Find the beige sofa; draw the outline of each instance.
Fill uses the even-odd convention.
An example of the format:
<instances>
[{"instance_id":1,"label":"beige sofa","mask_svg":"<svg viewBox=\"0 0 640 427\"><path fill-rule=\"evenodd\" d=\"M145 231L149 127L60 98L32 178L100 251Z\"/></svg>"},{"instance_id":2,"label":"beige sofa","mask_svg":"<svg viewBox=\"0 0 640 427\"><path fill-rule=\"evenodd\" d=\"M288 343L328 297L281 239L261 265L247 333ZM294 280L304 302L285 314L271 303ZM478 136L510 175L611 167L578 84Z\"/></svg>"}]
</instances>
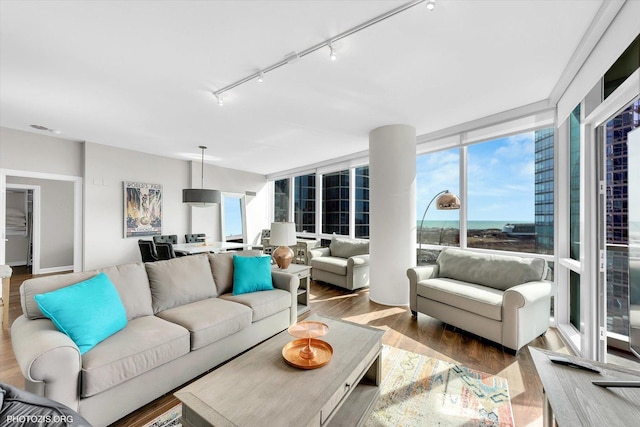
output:
<instances>
[{"instance_id":1,"label":"beige sofa","mask_svg":"<svg viewBox=\"0 0 640 427\"><path fill-rule=\"evenodd\" d=\"M415 317L420 312L499 344L514 353L535 338L545 333L549 326L550 316L550 301L556 290L555 284L548 280L548 265L544 259L487 254L454 248L446 248L440 253L435 264L410 268L407 272L410 288L410 309Z\"/></svg>"},{"instance_id":2,"label":"beige sofa","mask_svg":"<svg viewBox=\"0 0 640 427\"><path fill-rule=\"evenodd\" d=\"M25 281L20 289L23 314L12 324L11 337L15 356L26 380L27 390L62 403L77 411L95 426L108 425L138 408L281 331L296 322L298 276L272 270L273 290L250 293L233 296L233 262L232 253L190 256L147 264L137 263L106 268L101 270L36 278ZM34 299L34 295L47 292L76 283L97 275L104 271L117 290L126 311L127 326L82 355L74 342L43 315ZM246 251L240 255L252 255L256 252Z\"/></svg>"},{"instance_id":3,"label":"beige sofa","mask_svg":"<svg viewBox=\"0 0 640 427\"><path fill-rule=\"evenodd\" d=\"M312 268L312 279L328 283L342 287L349 290L354 290L363 287L369 286L369 244L368 240L333 237L328 248L316 248L309 251L310 264Z\"/></svg>"}]
</instances>

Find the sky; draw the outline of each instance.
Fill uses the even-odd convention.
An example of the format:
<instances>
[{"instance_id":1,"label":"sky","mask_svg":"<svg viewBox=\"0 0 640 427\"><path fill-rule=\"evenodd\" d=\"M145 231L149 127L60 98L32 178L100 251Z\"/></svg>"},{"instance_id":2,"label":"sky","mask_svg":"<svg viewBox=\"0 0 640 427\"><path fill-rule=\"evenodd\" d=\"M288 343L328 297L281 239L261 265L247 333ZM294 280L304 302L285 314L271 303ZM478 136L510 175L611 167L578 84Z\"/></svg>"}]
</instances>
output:
<instances>
[{"instance_id":1,"label":"sky","mask_svg":"<svg viewBox=\"0 0 640 427\"><path fill-rule=\"evenodd\" d=\"M473 221L517 221L534 222L535 208L535 155L534 132L529 132L468 146L467 158L468 178L468 196L466 201L460 194L459 177L459 148L418 156L416 165L417 179L417 222L421 219L425 209L432 198L439 192L447 189L460 197L462 203L467 205L468 213L468 220ZM459 211L438 211L432 203L424 221L445 220L459 220Z\"/></svg>"},{"instance_id":2,"label":"sky","mask_svg":"<svg viewBox=\"0 0 640 427\"><path fill-rule=\"evenodd\" d=\"M237 197L232 197L225 195L223 203L224 209L224 226L225 228L224 233L226 237L231 235L238 236L238 235L242 236L242 225L241 204L241 199Z\"/></svg>"}]
</instances>

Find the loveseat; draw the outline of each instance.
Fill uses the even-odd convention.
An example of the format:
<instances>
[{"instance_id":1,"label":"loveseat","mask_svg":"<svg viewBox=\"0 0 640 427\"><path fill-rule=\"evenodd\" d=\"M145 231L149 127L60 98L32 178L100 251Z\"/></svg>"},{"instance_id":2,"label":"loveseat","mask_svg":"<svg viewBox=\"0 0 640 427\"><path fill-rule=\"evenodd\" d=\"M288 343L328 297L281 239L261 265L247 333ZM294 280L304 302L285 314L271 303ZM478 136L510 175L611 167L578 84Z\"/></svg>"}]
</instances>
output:
<instances>
[{"instance_id":1,"label":"loveseat","mask_svg":"<svg viewBox=\"0 0 640 427\"><path fill-rule=\"evenodd\" d=\"M333 236L329 247L315 248L309 251L312 279L339 286L349 290L354 290L363 287L369 286L369 244L368 240L337 237Z\"/></svg>"},{"instance_id":2,"label":"loveseat","mask_svg":"<svg viewBox=\"0 0 640 427\"><path fill-rule=\"evenodd\" d=\"M446 248L439 255L435 264L415 267L407 270L410 288L410 307L412 314L422 313L502 345L507 351L514 353L535 338L545 333L549 326L550 314L550 300L556 291L555 283L547 280L549 273L547 262L543 259L488 254L454 248Z\"/></svg>"},{"instance_id":3,"label":"loveseat","mask_svg":"<svg viewBox=\"0 0 640 427\"><path fill-rule=\"evenodd\" d=\"M78 412L95 426L107 425L281 331L296 322L298 277L271 269L267 258L267 277L272 279L273 289L234 295L235 255L255 258L256 252L196 255L145 264L140 263L115 266L100 270L36 278L25 281L20 288L23 313L12 325L11 336L15 356L24 376L27 390L59 402ZM58 330L52 321L44 316L34 296L70 286L79 282L105 276L97 273L104 273L116 289L126 313L126 326L85 352L68 336ZM95 300L96 310L102 302Z\"/></svg>"}]
</instances>

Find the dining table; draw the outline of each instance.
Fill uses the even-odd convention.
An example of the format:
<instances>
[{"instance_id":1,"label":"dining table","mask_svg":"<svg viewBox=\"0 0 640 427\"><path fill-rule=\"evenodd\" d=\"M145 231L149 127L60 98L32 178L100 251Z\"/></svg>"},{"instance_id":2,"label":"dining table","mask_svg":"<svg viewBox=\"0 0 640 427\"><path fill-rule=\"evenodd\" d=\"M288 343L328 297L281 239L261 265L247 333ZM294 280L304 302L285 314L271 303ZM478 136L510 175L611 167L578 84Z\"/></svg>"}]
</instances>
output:
<instances>
[{"instance_id":1,"label":"dining table","mask_svg":"<svg viewBox=\"0 0 640 427\"><path fill-rule=\"evenodd\" d=\"M218 253L233 250L251 249L252 245L238 242L209 241L202 243L202 242L178 244L173 244L173 248L175 252L179 252L183 254L190 255L202 253Z\"/></svg>"}]
</instances>

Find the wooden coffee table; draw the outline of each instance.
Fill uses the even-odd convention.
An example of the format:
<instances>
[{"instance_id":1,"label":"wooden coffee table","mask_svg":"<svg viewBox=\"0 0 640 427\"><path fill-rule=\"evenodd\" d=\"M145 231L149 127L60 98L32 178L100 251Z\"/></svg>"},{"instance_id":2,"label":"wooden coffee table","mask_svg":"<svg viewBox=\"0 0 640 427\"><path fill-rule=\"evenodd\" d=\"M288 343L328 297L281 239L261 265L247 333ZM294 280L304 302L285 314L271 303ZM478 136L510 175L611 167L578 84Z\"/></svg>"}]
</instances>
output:
<instances>
[{"instance_id":1,"label":"wooden coffee table","mask_svg":"<svg viewBox=\"0 0 640 427\"><path fill-rule=\"evenodd\" d=\"M378 398L381 372L381 339L384 331L348 322L315 315L306 320L324 321L329 327L329 333L321 338L333 347L333 356L330 362L321 368L309 370L297 369L287 364L282 355L282 347L294 339L285 331L273 337L175 393L176 397L183 402L182 422L184 427L217 426L221 427L266 425L291 426L360 425L366 420Z\"/></svg>"}]
</instances>

